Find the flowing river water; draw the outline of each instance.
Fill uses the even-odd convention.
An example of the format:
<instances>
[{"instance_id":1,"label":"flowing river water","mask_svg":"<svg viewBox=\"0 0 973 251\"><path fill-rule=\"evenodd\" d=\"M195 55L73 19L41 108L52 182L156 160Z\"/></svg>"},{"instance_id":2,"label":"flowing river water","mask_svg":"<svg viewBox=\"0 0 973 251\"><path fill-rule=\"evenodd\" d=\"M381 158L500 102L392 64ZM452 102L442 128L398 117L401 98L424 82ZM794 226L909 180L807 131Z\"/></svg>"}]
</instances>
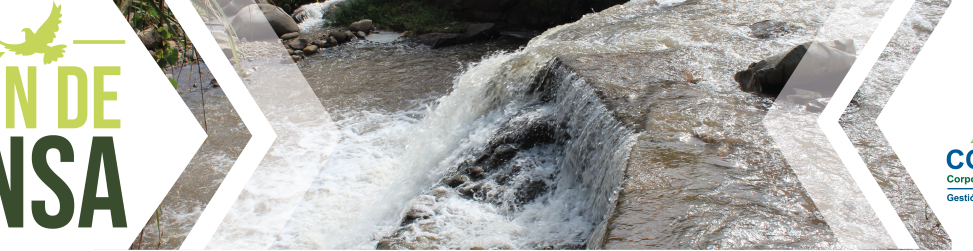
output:
<instances>
[{"instance_id":1,"label":"flowing river water","mask_svg":"<svg viewBox=\"0 0 973 251\"><path fill-rule=\"evenodd\" d=\"M287 223L270 248L279 249L364 249L387 248L434 249L581 249L610 248L633 249L790 248L830 249L843 247L760 123L774 100L740 91L732 75L749 64L813 39L830 15L852 15L878 23L885 1L837 5L834 1L791 0L681 1L634 1L585 16L575 23L558 26L529 41L504 38L432 50L405 42L356 42L321 51L297 64L336 125L339 133L336 147ZM658 61L683 67L689 78L614 97L631 101L632 106L607 106L604 94L555 59L560 56L641 54L668 51L706 52L697 54L669 53ZM751 38L749 25L765 20L787 22L787 31L770 38ZM860 50L869 36L850 26L828 31L851 38ZM788 106L797 120L815 116L798 106ZM627 80L627 75L612 75L611 65L601 69L614 79ZM633 63L613 55L606 60L620 65ZM948 243L948 237L934 237L929 243ZM303 24L302 29L314 29L315 25Z\"/></svg>"}]
</instances>

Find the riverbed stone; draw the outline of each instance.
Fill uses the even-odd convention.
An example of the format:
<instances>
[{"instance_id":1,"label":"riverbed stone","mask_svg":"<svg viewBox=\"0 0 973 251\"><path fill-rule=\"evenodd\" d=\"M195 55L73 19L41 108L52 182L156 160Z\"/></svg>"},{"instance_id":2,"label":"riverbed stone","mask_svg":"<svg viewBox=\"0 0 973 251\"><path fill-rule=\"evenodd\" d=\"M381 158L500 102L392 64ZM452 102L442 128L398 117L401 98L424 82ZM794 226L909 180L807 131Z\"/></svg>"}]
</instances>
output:
<instances>
[{"instance_id":1,"label":"riverbed stone","mask_svg":"<svg viewBox=\"0 0 973 251\"><path fill-rule=\"evenodd\" d=\"M354 33L348 30L344 30L343 33L347 39L346 41L348 41L352 40L352 39L357 37Z\"/></svg>"},{"instance_id":2,"label":"riverbed stone","mask_svg":"<svg viewBox=\"0 0 973 251\"><path fill-rule=\"evenodd\" d=\"M280 37L281 40L289 40L291 39L296 38L301 34L298 32L293 32L285 34Z\"/></svg>"},{"instance_id":3,"label":"riverbed stone","mask_svg":"<svg viewBox=\"0 0 973 251\"><path fill-rule=\"evenodd\" d=\"M371 32L372 24L372 20L368 19L363 19L361 20L353 23L349 25L349 29L353 32L363 32L367 34Z\"/></svg>"},{"instance_id":4,"label":"riverbed stone","mask_svg":"<svg viewBox=\"0 0 973 251\"><path fill-rule=\"evenodd\" d=\"M293 40L289 44L290 48L294 49L296 51L302 50L309 45L307 39L301 38Z\"/></svg>"},{"instance_id":5,"label":"riverbed stone","mask_svg":"<svg viewBox=\"0 0 973 251\"><path fill-rule=\"evenodd\" d=\"M306 55L312 55L317 53L319 49L316 45L309 45L303 49L303 51L305 54Z\"/></svg>"},{"instance_id":6,"label":"riverbed stone","mask_svg":"<svg viewBox=\"0 0 973 251\"><path fill-rule=\"evenodd\" d=\"M344 32L335 30L329 32L329 37L330 37L336 40L336 43L343 43L349 41L350 39Z\"/></svg>"},{"instance_id":7,"label":"riverbed stone","mask_svg":"<svg viewBox=\"0 0 973 251\"><path fill-rule=\"evenodd\" d=\"M361 31L358 31L354 33L356 37L360 39L364 39L367 35L366 36L365 32Z\"/></svg>"}]
</instances>

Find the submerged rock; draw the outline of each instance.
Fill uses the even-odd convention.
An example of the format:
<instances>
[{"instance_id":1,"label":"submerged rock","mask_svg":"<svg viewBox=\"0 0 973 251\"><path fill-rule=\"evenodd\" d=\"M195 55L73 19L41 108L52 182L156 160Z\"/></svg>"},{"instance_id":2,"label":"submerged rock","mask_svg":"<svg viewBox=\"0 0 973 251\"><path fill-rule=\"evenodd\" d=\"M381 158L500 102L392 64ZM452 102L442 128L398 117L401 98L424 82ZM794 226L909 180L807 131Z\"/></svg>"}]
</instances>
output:
<instances>
[{"instance_id":1,"label":"submerged rock","mask_svg":"<svg viewBox=\"0 0 973 251\"><path fill-rule=\"evenodd\" d=\"M749 35L751 37L761 39L766 39L779 37L790 33L794 30L796 30L796 27L786 22L770 20L766 20L749 25L751 31Z\"/></svg>"}]
</instances>

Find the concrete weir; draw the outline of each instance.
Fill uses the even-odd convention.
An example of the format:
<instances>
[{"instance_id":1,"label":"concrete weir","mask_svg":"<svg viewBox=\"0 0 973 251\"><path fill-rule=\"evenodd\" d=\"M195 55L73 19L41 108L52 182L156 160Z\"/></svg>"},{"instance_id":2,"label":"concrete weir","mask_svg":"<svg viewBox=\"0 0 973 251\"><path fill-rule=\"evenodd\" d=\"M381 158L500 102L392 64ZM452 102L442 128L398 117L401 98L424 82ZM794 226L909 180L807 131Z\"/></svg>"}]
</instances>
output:
<instances>
[{"instance_id":1,"label":"concrete weir","mask_svg":"<svg viewBox=\"0 0 973 251\"><path fill-rule=\"evenodd\" d=\"M834 248L835 238L791 170L784 162L760 122L771 102L771 98L740 91L730 73L745 67L749 63L713 47L684 47L644 53L571 55L556 57L549 71L580 81L589 86L613 118L629 129L635 139L628 150L624 173L613 207L586 243L588 249L612 249L805 248ZM550 83L569 83L555 77Z\"/></svg>"}]
</instances>

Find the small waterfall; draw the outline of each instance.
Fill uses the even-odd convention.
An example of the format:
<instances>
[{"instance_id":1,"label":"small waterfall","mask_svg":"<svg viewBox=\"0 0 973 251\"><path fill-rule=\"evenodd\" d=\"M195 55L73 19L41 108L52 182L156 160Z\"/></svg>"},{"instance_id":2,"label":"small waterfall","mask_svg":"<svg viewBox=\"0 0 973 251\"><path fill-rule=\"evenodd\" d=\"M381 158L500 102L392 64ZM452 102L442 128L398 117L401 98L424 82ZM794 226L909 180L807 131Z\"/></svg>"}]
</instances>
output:
<instances>
[{"instance_id":1,"label":"small waterfall","mask_svg":"<svg viewBox=\"0 0 973 251\"><path fill-rule=\"evenodd\" d=\"M337 7L336 5L347 0L327 0L322 2L312 3L304 5L295 10L293 16L298 21L301 32L308 32L322 27L326 24L328 15L332 14Z\"/></svg>"},{"instance_id":2,"label":"small waterfall","mask_svg":"<svg viewBox=\"0 0 973 251\"><path fill-rule=\"evenodd\" d=\"M485 132L466 140L468 148L456 151L445 159L451 164L442 182L434 183L404 209L402 226L378 244L380 248L398 248L437 249L504 248L521 249L538 248L573 249L585 247L615 205L630 147L634 141L634 132L616 120L587 83L559 64L544 65L525 82L515 83L503 82L504 86L491 86L486 99L500 105L486 113L498 116L483 116L490 121L482 124ZM504 104L501 97L519 97Z\"/></svg>"}]
</instances>

